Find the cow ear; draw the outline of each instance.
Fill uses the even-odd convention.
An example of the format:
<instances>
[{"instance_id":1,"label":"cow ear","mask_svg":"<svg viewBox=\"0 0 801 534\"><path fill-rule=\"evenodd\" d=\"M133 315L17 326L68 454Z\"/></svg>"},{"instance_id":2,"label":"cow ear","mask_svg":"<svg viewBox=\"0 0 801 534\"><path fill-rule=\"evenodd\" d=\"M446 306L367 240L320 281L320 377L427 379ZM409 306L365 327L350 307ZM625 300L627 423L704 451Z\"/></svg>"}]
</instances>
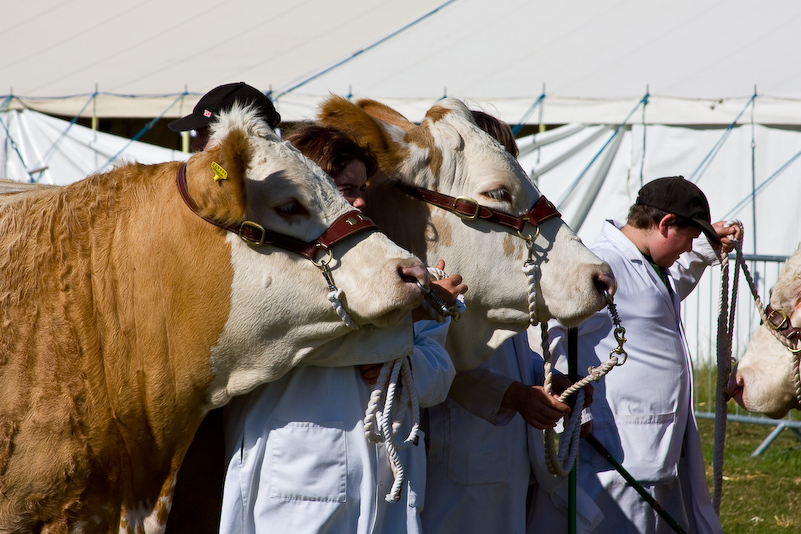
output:
<instances>
[{"instance_id":1,"label":"cow ear","mask_svg":"<svg viewBox=\"0 0 801 534\"><path fill-rule=\"evenodd\" d=\"M414 128L415 124L411 122L398 112L386 105L371 99L361 99L355 103L369 115L387 124L397 126L407 132Z\"/></svg>"},{"instance_id":2,"label":"cow ear","mask_svg":"<svg viewBox=\"0 0 801 534\"><path fill-rule=\"evenodd\" d=\"M408 155L402 146L390 136L387 130L393 124L386 123L380 118L373 117L362 108L346 99L338 96L333 96L324 102L318 115L318 119L321 124L338 128L351 136L360 146L369 147L376 157L380 170L387 174L391 174L404 160Z\"/></svg>"},{"instance_id":3,"label":"cow ear","mask_svg":"<svg viewBox=\"0 0 801 534\"><path fill-rule=\"evenodd\" d=\"M437 142L439 146L446 150L451 150L460 151L464 149L464 141L462 136L452 124L454 111L447 107L439 105L434 105L426 114L421 126L426 128L430 131L432 136L436 136Z\"/></svg>"},{"instance_id":4,"label":"cow ear","mask_svg":"<svg viewBox=\"0 0 801 534\"><path fill-rule=\"evenodd\" d=\"M235 128L219 142L205 150L192 156L187 163L187 179L190 193L198 206L200 215L211 218L225 225L238 223L245 219L247 208L245 181L247 167L251 157L251 151L245 131Z\"/></svg>"}]
</instances>

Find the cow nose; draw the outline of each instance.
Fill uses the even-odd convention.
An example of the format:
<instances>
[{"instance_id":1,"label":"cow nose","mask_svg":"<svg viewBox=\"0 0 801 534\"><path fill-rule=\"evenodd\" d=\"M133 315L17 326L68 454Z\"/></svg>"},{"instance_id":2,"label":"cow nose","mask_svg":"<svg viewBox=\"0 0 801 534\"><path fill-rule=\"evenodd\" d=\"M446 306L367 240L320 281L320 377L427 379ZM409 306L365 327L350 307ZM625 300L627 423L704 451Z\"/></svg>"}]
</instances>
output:
<instances>
[{"instance_id":1,"label":"cow nose","mask_svg":"<svg viewBox=\"0 0 801 534\"><path fill-rule=\"evenodd\" d=\"M398 264L397 271L400 278L405 282L409 282L416 285L417 281L427 287L429 284L429 273L419 261L415 259L409 258L400 260Z\"/></svg>"},{"instance_id":2,"label":"cow nose","mask_svg":"<svg viewBox=\"0 0 801 534\"><path fill-rule=\"evenodd\" d=\"M614 296L617 287L616 280L611 273L597 272L593 278L593 282L597 290L602 294L608 292L609 296Z\"/></svg>"}]
</instances>

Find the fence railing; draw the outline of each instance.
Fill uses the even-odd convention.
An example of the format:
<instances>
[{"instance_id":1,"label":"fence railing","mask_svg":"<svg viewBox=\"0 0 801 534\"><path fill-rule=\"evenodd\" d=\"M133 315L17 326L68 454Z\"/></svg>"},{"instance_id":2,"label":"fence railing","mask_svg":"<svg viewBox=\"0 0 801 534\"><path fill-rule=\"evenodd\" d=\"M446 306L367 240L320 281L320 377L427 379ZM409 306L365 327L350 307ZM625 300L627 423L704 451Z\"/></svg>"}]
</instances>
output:
<instances>
[{"instance_id":1,"label":"fence railing","mask_svg":"<svg viewBox=\"0 0 801 534\"><path fill-rule=\"evenodd\" d=\"M708 269L694 291L682 302L682 316L686 336L693 359L694 369L694 390L693 407L697 418L714 419L717 357L717 327L720 310L721 272L719 266ZM760 317L747 282L741 272L738 289L732 343L732 357L738 359L745 351L752 333L760 323ZM777 420L748 412L732 401L728 408L730 420L775 427L752 455L757 455L763 452L782 430L789 428L801 441L801 419L792 413L785 419ZM775 283L787 256L745 255L744 259L753 277L762 301L767 304L770 289ZM732 255L729 266L731 277L734 271L734 256ZM730 280L730 292L733 280Z\"/></svg>"}]
</instances>

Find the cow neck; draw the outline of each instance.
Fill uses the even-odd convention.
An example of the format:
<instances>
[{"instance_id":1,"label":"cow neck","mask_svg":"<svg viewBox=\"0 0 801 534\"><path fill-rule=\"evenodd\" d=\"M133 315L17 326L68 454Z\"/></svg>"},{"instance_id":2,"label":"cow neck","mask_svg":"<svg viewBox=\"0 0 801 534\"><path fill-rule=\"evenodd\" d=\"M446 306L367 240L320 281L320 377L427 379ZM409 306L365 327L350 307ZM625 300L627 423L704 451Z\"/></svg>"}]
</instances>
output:
<instances>
[{"instance_id":1,"label":"cow neck","mask_svg":"<svg viewBox=\"0 0 801 534\"><path fill-rule=\"evenodd\" d=\"M528 213L519 217L508 214L495 209L480 205L477 200L464 196L455 197L434 191L397 182L395 186L408 195L419 200L451 212L464 220L484 220L517 230L521 232L527 222L535 227L548 220L560 216L559 212L552 203L542 196L536 201Z\"/></svg>"},{"instance_id":2,"label":"cow neck","mask_svg":"<svg viewBox=\"0 0 801 534\"><path fill-rule=\"evenodd\" d=\"M247 220L237 224L226 224L201 214L199 208L190 195L188 190L186 176L186 163L182 163L178 170L176 178L177 186L183 200L194 213L204 220L218 227L234 233L248 243L254 246L269 245L300 254L313 261L318 250L330 251L331 247L352 234L364 231L377 231L378 229L374 222L358 210L351 210L342 215L315 241L306 242L296 238L265 229L257 223Z\"/></svg>"}]
</instances>

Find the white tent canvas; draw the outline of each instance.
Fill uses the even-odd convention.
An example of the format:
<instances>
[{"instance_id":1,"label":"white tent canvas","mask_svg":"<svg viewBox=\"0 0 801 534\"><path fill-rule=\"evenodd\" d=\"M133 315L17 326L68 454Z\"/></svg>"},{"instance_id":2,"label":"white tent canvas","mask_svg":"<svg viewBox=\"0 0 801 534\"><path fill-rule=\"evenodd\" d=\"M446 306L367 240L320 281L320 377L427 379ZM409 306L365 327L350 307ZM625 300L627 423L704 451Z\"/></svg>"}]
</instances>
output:
<instances>
[{"instance_id":1,"label":"white tent canvas","mask_svg":"<svg viewBox=\"0 0 801 534\"><path fill-rule=\"evenodd\" d=\"M0 112L0 164L0 177L26 182L61 185L72 183L94 173L103 171L124 161L135 161L148 164L187 159L188 154L100 132L30 110Z\"/></svg>"},{"instance_id":2,"label":"white tent canvas","mask_svg":"<svg viewBox=\"0 0 801 534\"><path fill-rule=\"evenodd\" d=\"M650 96L645 121L656 124L729 124L752 94L758 91L757 124L801 124L801 75L792 65L801 52L797 31L801 17L801 3L790 0L676 0L669 2L644 2L640 0L403 0L297 0L232 0L224 3L207 0L99 4L91 0L33 2L6 2L0 8L6 25L0 37L0 79L3 83L0 105L32 108L52 114L117 117L176 117L187 113L202 94L221 83L243 80L273 96L286 121L312 117L320 100L330 94L368 96L388 103L416 122L444 94L471 101L510 123L518 123L543 92L542 121L551 125L573 122L617 124L647 92Z\"/></svg>"},{"instance_id":3,"label":"white tent canvas","mask_svg":"<svg viewBox=\"0 0 801 534\"><path fill-rule=\"evenodd\" d=\"M521 166L535 179L543 193L557 205L569 225L587 242L594 240L604 220L611 218L623 221L640 188L644 183L659 177L681 175L697 184L707 195L714 220L739 219L745 226L744 252L771 255L790 255L798 245L801 214L795 205L801 196L801 182L798 178L801 161L795 161L801 154L801 132L758 125L744 125L731 128L694 128L636 124L616 132L613 126L573 124L519 140Z\"/></svg>"}]
</instances>

